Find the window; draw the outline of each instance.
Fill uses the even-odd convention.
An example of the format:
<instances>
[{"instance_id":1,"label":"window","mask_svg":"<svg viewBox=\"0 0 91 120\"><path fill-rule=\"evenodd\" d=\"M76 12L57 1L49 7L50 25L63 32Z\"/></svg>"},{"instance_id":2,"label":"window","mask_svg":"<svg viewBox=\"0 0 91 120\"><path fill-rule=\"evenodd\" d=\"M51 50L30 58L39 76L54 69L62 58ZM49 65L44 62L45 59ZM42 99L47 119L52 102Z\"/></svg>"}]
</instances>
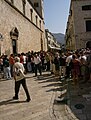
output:
<instances>
[{"instance_id":1,"label":"window","mask_svg":"<svg viewBox=\"0 0 91 120\"><path fill-rule=\"evenodd\" d=\"M86 32L87 32L91 31L91 20L87 20L86 23Z\"/></svg>"},{"instance_id":2,"label":"window","mask_svg":"<svg viewBox=\"0 0 91 120\"><path fill-rule=\"evenodd\" d=\"M34 7L39 7L39 3L37 2L35 2L34 5Z\"/></svg>"},{"instance_id":3,"label":"window","mask_svg":"<svg viewBox=\"0 0 91 120\"><path fill-rule=\"evenodd\" d=\"M34 10L30 9L31 20L33 23L33 11Z\"/></svg>"},{"instance_id":4,"label":"window","mask_svg":"<svg viewBox=\"0 0 91 120\"><path fill-rule=\"evenodd\" d=\"M24 0L22 0L23 8L23 12L25 16L25 9L26 1Z\"/></svg>"},{"instance_id":5,"label":"window","mask_svg":"<svg viewBox=\"0 0 91 120\"><path fill-rule=\"evenodd\" d=\"M38 16L36 14L36 26L38 21Z\"/></svg>"},{"instance_id":6,"label":"window","mask_svg":"<svg viewBox=\"0 0 91 120\"><path fill-rule=\"evenodd\" d=\"M41 29L41 20L39 20L40 26Z\"/></svg>"},{"instance_id":7,"label":"window","mask_svg":"<svg viewBox=\"0 0 91 120\"><path fill-rule=\"evenodd\" d=\"M82 6L82 10L91 10L91 5L85 5L87 6Z\"/></svg>"}]
</instances>

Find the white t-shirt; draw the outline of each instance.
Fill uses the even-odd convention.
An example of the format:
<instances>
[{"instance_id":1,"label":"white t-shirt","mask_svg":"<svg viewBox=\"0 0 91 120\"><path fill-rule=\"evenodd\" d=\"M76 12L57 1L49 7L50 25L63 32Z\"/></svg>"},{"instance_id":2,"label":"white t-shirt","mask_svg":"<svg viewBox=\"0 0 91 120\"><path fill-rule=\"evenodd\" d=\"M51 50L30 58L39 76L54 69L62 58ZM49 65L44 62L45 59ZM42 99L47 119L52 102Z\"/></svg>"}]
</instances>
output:
<instances>
[{"instance_id":1,"label":"white t-shirt","mask_svg":"<svg viewBox=\"0 0 91 120\"><path fill-rule=\"evenodd\" d=\"M66 60L67 66L69 66L69 62L70 63L72 59L72 55L71 55L67 57Z\"/></svg>"},{"instance_id":2,"label":"white t-shirt","mask_svg":"<svg viewBox=\"0 0 91 120\"><path fill-rule=\"evenodd\" d=\"M41 61L41 59L37 56L38 57L34 57L34 62L36 65L40 63Z\"/></svg>"},{"instance_id":3,"label":"white t-shirt","mask_svg":"<svg viewBox=\"0 0 91 120\"><path fill-rule=\"evenodd\" d=\"M25 71L23 64L19 62L16 62L13 67L13 71L15 78L16 81L22 80L25 76L24 73L24 69Z\"/></svg>"}]
</instances>

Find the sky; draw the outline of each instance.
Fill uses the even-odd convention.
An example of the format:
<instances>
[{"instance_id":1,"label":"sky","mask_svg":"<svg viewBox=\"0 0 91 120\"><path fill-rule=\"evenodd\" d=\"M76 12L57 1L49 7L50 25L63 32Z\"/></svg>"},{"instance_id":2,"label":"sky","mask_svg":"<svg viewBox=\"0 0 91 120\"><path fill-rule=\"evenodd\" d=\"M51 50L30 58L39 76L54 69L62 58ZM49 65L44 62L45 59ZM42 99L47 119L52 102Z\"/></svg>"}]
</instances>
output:
<instances>
[{"instance_id":1,"label":"sky","mask_svg":"<svg viewBox=\"0 0 91 120\"><path fill-rule=\"evenodd\" d=\"M48 28L50 32L53 33L61 33L65 34L66 27L68 19L70 4L70 0L44 0L44 15L45 27L47 30Z\"/></svg>"}]
</instances>

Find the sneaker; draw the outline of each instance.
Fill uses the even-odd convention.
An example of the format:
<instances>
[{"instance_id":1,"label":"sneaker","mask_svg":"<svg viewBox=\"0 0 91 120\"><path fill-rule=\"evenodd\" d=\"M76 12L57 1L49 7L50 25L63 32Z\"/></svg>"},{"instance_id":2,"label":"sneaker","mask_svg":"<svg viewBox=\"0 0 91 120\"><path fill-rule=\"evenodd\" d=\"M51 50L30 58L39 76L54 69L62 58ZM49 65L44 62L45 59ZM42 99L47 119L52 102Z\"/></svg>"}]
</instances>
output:
<instances>
[{"instance_id":1,"label":"sneaker","mask_svg":"<svg viewBox=\"0 0 91 120\"><path fill-rule=\"evenodd\" d=\"M35 77L37 77L37 75L32 76Z\"/></svg>"},{"instance_id":2,"label":"sneaker","mask_svg":"<svg viewBox=\"0 0 91 120\"><path fill-rule=\"evenodd\" d=\"M14 100L18 100L18 97L14 96L13 99Z\"/></svg>"},{"instance_id":3,"label":"sneaker","mask_svg":"<svg viewBox=\"0 0 91 120\"><path fill-rule=\"evenodd\" d=\"M30 102L32 100L29 98L25 100L27 101L25 102Z\"/></svg>"}]
</instances>

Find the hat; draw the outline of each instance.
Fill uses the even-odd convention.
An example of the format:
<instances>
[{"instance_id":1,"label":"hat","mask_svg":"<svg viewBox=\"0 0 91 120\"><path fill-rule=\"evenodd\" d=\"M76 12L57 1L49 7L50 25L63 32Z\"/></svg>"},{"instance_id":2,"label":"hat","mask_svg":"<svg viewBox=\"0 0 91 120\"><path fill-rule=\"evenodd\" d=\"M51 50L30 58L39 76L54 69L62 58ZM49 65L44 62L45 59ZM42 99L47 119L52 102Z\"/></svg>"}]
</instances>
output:
<instances>
[{"instance_id":1,"label":"hat","mask_svg":"<svg viewBox=\"0 0 91 120\"><path fill-rule=\"evenodd\" d=\"M19 57L15 57L15 62L20 62L20 58Z\"/></svg>"}]
</instances>

